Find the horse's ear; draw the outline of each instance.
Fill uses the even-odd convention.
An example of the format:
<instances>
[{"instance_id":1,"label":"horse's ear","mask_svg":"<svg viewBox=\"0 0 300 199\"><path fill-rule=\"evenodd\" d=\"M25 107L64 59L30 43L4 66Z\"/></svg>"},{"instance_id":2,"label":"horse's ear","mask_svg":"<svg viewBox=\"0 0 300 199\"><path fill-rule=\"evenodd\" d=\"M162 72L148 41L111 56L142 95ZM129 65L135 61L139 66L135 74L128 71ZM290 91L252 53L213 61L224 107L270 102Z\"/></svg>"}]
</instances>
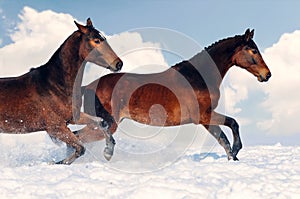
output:
<instances>
[{"instance_id":1,"label":"horse's ear","mask_svg":"<svg viewBox=\"0 0 300 199\"><path fill-rule=\"evenodd\" d=\"M254 33L254 29L253 29L250 31L249 27L245 32L244 36L245 38L246 43L247 42L251 40L252 38L253 40Z\"/></svg>"},{"instance_id":2,"label":"horse's ear","mask_svg":"<svg viewBox=\"0 0 300 199\"><path fill-rule=\"evenodd\" d=\"M254 36L254 29L252 29L250 33L250 36L252 40Z\"/></svg>"},{"instance_id":3,"label":"horse's ear","mask_svg":"<svg viewBox=\"0 0 300 199\"><path fill-rule=\"evenodd\" d=\"M89 19L88 17L86 26L89 27L93 27L93 26L92 22L90 18Z\"/></svg>"},{"instance_id":4,"label":"horse's ear","mask_svg":"<svg viewBox=\"0 0 300 199\"><path fill-rule=\"evenodd\" d=\"M78 30L85 34L88 32L88 28L87 27L80 24L75 21L74 22L78 28Z\"/></svg>"}]
</instances>

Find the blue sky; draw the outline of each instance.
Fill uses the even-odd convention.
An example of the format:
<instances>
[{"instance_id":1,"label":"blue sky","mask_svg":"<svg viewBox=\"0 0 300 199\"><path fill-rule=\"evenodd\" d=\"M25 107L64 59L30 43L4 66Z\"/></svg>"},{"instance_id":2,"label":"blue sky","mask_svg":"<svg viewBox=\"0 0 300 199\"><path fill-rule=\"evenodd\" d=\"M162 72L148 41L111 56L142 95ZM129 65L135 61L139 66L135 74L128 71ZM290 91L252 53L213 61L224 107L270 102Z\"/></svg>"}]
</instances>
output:
<instances>
[{"instance_id":1,"label":"blue sky","mask_svg":"<svg viewBox=\"0 0 300 199\"><path fill-rule=\"evenodd\" d=\"M56 12L68 13L75 17L79 20L84 21L89 16L94 19L95 26L107 31L108 34L126 31L130 29L142 27L161 27L173 29L186 34L193 38L202 45L206 46L218 39L240 33L249 27L255 29L257 33L256 38L256 42L263 48L267 47L276 42L283 33L293 31L300 28L299 20L300 16L299 9L300 5L300 1L278 1L268 0L262 1L258 0L246 1L214 1L216 0L205 1L201 0L179 1L168 0L140 1L136 0L128 1L99 1L93 0L85 1L81 0L77 1L63 1L59 0L43 1L30 0L32 1L1 0L0 6L8 20L18 21L17 17L24 6L28 6L40 11L50 9ZM5 36L5 29L9 28L3 23L0 35L1 37Z\"/></svg>"},{"instance_id":2,"label":"blue sky","mask_svg":"<svg viewBox=\"0 0 300 199\"><path fill-rule=\"evenodd\" d=\"M160 1L156 0L152 1L98 1L94 0L86 1L61 1L57 0L47 1L30 1L0 0L0 49L15 42L11 39L11 35L16 31L17 24L23 21L19 16L24 12L23 7L27 6L39 12L50 10L56 13L68 14L80 21L85 21L87 17L91 17L95 26L109 35L119 34L133 29L147 27L158 27L171 29L182 33L190 37L202 46L207 46L220 39L243 33L248 28L255 29L254 40L266 57L266 61L274 75L268 83L260 84L249 74L236 69L225 78L224 89L229 92L227 99L232 99L234 111L230 114L239 121L246 120L241 127L242 138L249 144L271 144L279 142L286 144L299 144L300 132L296 129L295 117L300 110L295 100L285 102L282 97L281 89L278 85L286 83L290 85L290 93L295 93L296 85L297 78L282 79L281 72L277 63L282 63L282 67L286 64L292 62L291 74L296 75L300 72L297 68L297 56L292 54L297 46L285 51L280 51L280 46L285 46L284 41L289 41L292 45L294 39L300 40L294 32L300 29L300 1L289 1L260 0L244 1L217 1L213 0L207 1L176 1L166 0ZM285 109L291 110L285 115L284 109L280 112L282 106L278 107L281 103L291 105ZM286 54L292 58L287 63L282 56ZM269 128L259 128L260 124ZM286 38L281 37L288 33ZM278 61L278 56L283 58ZM280 129L279 134L275 129ZM284 113L284 119L280 118Z\"/></svg>"}]
</instances>

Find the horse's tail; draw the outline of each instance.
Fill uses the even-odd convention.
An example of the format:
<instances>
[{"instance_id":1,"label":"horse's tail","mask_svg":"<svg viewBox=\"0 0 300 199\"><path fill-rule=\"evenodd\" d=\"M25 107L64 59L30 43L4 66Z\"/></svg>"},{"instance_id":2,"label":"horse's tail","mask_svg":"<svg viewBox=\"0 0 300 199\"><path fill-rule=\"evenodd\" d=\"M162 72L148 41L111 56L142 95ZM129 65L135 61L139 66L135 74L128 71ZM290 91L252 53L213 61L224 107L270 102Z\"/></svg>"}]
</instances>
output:
<instances>
[{"instance_id":1,"label":"horse's tail","mask_svg":"<svg viewBox=\"0 0 300 199\"><path fill-rule=\"evenodd\" d=\"M81 86L81 92L84 97L84 102L83 104L84 112L92 116L96 116L95 104L98 103L100 103L94 91L87 88L85 87L87 86L83 86L82 88Z\"/></svg>"},{"instance_id":2,"label":"horse's tail","mask_svg":"<svg viewBox=\"0 0 300 199\"><path fill-rule=\"evenodd\" d=\"M81 95L83 96L85 92L87 86L81 86Z\"/></svg>"},{"instance_id":3,"label":"horse's tail","mask_svg":"<svg viewBox=\"0 0 300 199\"><path fill-rule=\"evenodd\" d=\"M110 114L104 107L100 101L94 90L85 87L81 87L84 98L83 108L85 113L86 113L92 116L100 117L110 125L115 121L113 117Z\"/></svg>"}]
</instances>

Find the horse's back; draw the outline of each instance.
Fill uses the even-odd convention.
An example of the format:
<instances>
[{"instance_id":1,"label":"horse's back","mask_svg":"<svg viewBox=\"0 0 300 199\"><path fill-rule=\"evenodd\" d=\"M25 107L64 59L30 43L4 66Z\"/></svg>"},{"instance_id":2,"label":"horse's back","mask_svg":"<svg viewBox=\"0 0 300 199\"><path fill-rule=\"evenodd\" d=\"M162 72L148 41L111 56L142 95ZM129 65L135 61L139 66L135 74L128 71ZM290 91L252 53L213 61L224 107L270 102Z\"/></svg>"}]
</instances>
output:
<instances>
[{"instance_id":1,"label":"horse's back","mask_svg":"<svg viewBox=\"0 0 300 199\"><path fill-rule=\"evenodd\" d=\"M37 106L41 105L42 99L38 97L37 88L38 86L32 79L31 73L27 73L18 77L0 78L0 127L0 131L8 133L13 132L11 133L20 132L18 133L30 132L40 130L36 126L42 124L39 114L41 110Z\"/></svg>"}]
</instances>

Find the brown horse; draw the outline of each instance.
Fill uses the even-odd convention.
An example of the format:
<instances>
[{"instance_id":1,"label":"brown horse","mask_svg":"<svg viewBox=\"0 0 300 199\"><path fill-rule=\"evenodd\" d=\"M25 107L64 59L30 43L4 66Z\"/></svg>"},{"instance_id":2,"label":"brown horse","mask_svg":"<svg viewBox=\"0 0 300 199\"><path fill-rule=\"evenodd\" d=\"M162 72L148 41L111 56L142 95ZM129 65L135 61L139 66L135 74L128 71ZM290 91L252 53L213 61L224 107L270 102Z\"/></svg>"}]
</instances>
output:
<instances>
[{"instance_id":1,"label":"brown horse","mask_svg":"<svg viewBox=\"0 0 300 199\"><path fill-rule=\"evenodd\" d=\"M220 93L219 87L228 70L234 65L238 66L248 71L257 77L258 81L262 82L267 81L271 76L270 72L253 40L254 30L247 29L245 34L221 40L208 47L203 51L193 57L189 60L177 64L164 72L153 74L135 74L125 73L111 74L104 76L85 87L84 100L84 112L101 117L108 122L109 130L114 133L122 119L127 118L146 124L160 126L172 126L190 123L201 124L214 136L225 150L229 159L237 160L237 155L242 146L239 134L239 126L235 119L221 114L214 111L218 104ZM102 139L103 137L102 133L90 130L80 132L76 135L84 142L89 142ZM218 125L225 125L232 129L234 141L232 149L226 136Z\"/></svg>"},{"instance_id":2,"label":"brown horse","mask_svg":"<svg viewBox=\"0 0 300 199\"><path fill-rule=\"evenodd\" d=\"M73 89L76 77L80 80L75 84L81 84L82 74L86 62L92 62L98 65L108 68L113 71L119 71L122 66L122 62L109 45L104 37L99 31L94 28L90 19L88 19L86 26L81 25L75 22L79 29L69 36L53 55L47 63L37 68L32 69L27 73L19 77L5 78L0 78L0 133L20 134L45 130L53 138L58 139L64 142L69 146L74 148L75 152L57 164L71 164L75 159L84 154L85 148L77 137L71 132L67 126L68 123L76 121L78 119L73 117L72 109L82 105L80 100L77 105L72 105ZM78 123L83 122L90 119L86 114L81 114L81 119Z\"/></svg>"}]
</instances>

